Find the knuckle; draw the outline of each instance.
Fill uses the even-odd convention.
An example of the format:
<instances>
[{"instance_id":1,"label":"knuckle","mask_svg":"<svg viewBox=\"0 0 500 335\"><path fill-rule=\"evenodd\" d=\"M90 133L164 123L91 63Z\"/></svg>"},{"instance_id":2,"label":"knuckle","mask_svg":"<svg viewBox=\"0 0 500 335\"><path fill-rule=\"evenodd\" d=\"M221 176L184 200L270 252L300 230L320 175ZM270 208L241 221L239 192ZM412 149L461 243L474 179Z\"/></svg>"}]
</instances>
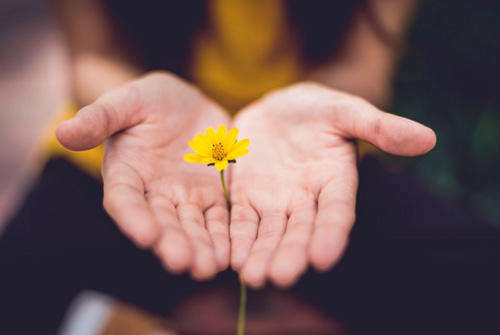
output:
<instances>
[{"instance_id":1,"label":"knuckle","mask_svg":"<svg viewBox=\"0 0 500 335\"><path fill-rule=\"evenodd\" d=\"M110 133L115 127L114 116L117 114L113 104L105 100L104 100L98 104L98 107L101 112L96 115L97 120L95 120L95 127L93 127L95 135L103 133Z\"/></svg>"},{"instance_id":2,"label":"knuckle","mask_svg":"<svg viewBox=\"0 0 500 335\"><path fill-rule=\"evenodd\" d=\"M376 137L374 138L379 138L383 133L383 122L381 118L379 117L375 117L370 126L371 133Z\"/></svg>"},{"instance_id":3,"label":"knuckle","mask_svg":"<svg viewBox=\"0 0 500 335\"><path fill-rule=\"evenodd\" d=\"M82 120L85 125L84 130L84 135L85 139L81 139L86 142L90 142L94 143L101 140L101 139L106 132L109 127L110 121L107 114L110 107L103 101L99 101L90 106L85 107L78 112L81 116Z\"/></svg>"}]
</instances>

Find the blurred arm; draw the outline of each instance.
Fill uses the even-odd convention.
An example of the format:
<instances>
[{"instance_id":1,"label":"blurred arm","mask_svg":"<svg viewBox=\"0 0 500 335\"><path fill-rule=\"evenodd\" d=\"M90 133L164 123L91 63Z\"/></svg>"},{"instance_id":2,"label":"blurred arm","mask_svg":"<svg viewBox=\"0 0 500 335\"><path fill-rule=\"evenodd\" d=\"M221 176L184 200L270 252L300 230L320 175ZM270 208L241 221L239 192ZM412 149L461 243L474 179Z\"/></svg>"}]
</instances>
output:
<instances>
[{"instance_id":1,"label":"blurred arm","mask_svg":"<svg viewBox=\"0 0 500 335\"><path fill-rule=\"evenodd\" d=\"M333 60L314 69L310 74L310 78L328 86L363 97L372 103L383 108L391 99L391 82L399 54L406 35L406 31L416 4L416 0L372 0L367 2L368 10L359 10L356 14L342 45L340 51ZM378 34L374 24L378 26L383 34L388 37L388 41Z\"/></svg>"},{"instance_id":2,"label":"blurred arm","mask_svg":"<svg viewBox=\"0 0 500 335\"><path fill-rule=\"evenodd\" d=\"M97 0L83 0L75 1L53 0L52 3L60 23L69 49L71 78L73 98L80 107L94 102L101 94L111 89L135 78L143 72L140 66L119 36L102 2Z\"/></svg>"}]
</instances>

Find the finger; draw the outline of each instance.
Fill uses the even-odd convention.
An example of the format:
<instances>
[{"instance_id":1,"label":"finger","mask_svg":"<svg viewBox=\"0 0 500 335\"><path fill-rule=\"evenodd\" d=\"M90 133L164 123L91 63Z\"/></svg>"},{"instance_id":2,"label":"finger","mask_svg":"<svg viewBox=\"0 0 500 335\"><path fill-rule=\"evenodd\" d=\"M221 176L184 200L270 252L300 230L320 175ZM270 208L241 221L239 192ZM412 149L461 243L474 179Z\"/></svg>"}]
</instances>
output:
<instances>
[{"instance_id":1,"label":"finger","mask_svg":"<svg viewBox=\"0 0 500 335\"><path fill-rule=\"evenodd\" d=\"M254 242L247 260L244 265L241 274L242 279L249 285L256 288L263 285L267 276L270 261L285 231L286 224L288 219L284 210L282 211L275 211L263 212L262 218L259 227L257 238Z\"/></svg>"},{"instance_id":2,"label":"finger","mask_svg":"<svg viewBox=\"0 0 500 335\"><path fill-rule=\"evenodd\" d=\"M260 220L258 215L250 205L244 205L236 203L231 208L230 232L231 254L231 266L235 271L239 271L248 257L251 248L256 238L259 221Z\"/></svg>"},{"instance_id":3,"label":"finger","mask_svg":"<svg viewBox=\"0 0 500 335\"><path fill-rule=\"evenodd\" d=\"M93 103L81 109L73 118L62 123L56 130L56 136L62 145L71 150L88 150L101 144L109 137L115 133L139 123L143 118L141 111L142 100L139 88L130 84L111 91L103 95Z\"/></svg>"},{"instance_id":4,"label":"finger","mask_svg":"<svg viewBox=\"0 0 500 335\"><path fill-rule=\"evenodd\" d=\"M160 232L160 228L155 219L144 196L144 185L142 180L138 174L128 165L121 163L117 163L110 165L105 163L103 167L103 186L104 192L103 205L108 213L118 225L118 227L138 245L142 247L148 247L153 245L159 237Z\"/></svg>"},{"instance_id":5,"label":"finger","mask_svg":"<svg viewBox=\"0 0 500 335\"><path fill-rule=\"evenodd\" d=\"M163 196L154 196L149 199L149 204L154 214L157 221L162 228L161 237L155 248L155 252L169 272L174 273L181 273L185 271L191 266L193 257L193 249L187 235L181 225L177 215L177 210L171 201Z\"/></svg>"},{"instance_id":6,"label":"finger","mask_svg":"<svg viewBox=\"0 0 500 335\"><path fill-rule=\"evenodd\" d=\"M230 247L229 238L228 208L224 205L216 205L206 210L204 215L205 217L206 226L215 249L215 255L219 271L225 270L229 264Z\"/></svg>"},{"instance_id":7,"label":"finger","mask_svg":"<svg viewBox=\"0 0 500 335\"><path fill-rule=\"evenodd\" d=\"M272 260L269 271L271 280L278 286L285 287L292 285L307 269L308 259L308 253L307 246L310 239L316 213L316 206L314 198L306 201L299 207L293 210L288 221L285 233Z\"/></svg>"},{"instance_id":8,"label":"finger","mask_svg":"<svg viewBox=\"0 0 500 335\"><path fill-rule=\"evenodd\" d=\"M217 272L218 268L215 255L214 247L207 230L205 226L205 220L201 209L197 205L186 203L178 205L177 210L178 216L182 226L189 238L194 251L194 256L191 268L191 273L194 278L198 280L204 280L212 278Z\"/></svg>"},{"instance_id":9,"label":"finger","mask_svg":"<svg viewBox=\"0 0 500 335\"><path fill-rule=\"evenodd\" d=\"M313 232L310 243L309 253L310 261L317 270L325 271L331 268L340 258L347 244L349 234L355 219L355 208L357 184L357 175L355 166L351 166L343 171L338 171L341 178L335 178L324 187L319 194L318 203L318 210L314 225Z\"/></svg>"},{"instance_id":10,"label":"finger","mask_svg":"<svg viewBox=\"0 0 500 335\"><path fill-rule=\"evenodd\" d=\"M371 143L381 149L389 153L404 156L414 156L424 154L431 150L435 146L436 140L436 136L433 130L417 122L388 113L383 112L367 102L360 99L354 103L343 109L336 109L331 115L334 119L332 122L342 131L344 136L361 139Z\"/></svg>"}]
</instances>

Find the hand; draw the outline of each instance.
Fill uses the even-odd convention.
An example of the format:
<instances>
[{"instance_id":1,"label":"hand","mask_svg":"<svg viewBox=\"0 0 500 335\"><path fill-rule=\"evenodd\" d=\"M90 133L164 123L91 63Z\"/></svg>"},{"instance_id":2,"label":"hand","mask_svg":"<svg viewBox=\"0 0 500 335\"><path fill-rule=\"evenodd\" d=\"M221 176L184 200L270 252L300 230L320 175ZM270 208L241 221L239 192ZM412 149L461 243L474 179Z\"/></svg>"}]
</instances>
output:
<instances>
[{"instance_id":1,"label":"hand","mask_svg":"<svg viewBox=\"0 0 500 335\"><path fill-rule=\"evenodd\" d=\"M231 264L240 274L246 283L254 287L262 286L268 278L280 286L288 286L295 282L311 263L318 270L328 270L339 259L346 245L350 231L355 219L355 205L358 182L356 145L353 139L363 139L392 154L411 156L423 154L432 149L435 143L435 135L432 130L413 121L380 111L362 99L315 84L305 83L280 90L265 97L243 110L235 121L241 135L251 140L250 153L232 168L230 190L233 203L230 228L231 244Z\"/></svg>"},{"instance_id":2,"label":"hand","mask_svg":"<svg viewBox=\"0 0 500 335\"><path fill-rule=\"evenodd\" d=\"M229 262L228 212L216 169L183 162L183 156L188 150L188 142L198 132L210 126L230 123L227 114L190 85L171 75L156 73L109 92L90 105L81 109L74 118L60 125L57 131L57 137L64 146L72 150L84 150L92 148L108 139L102 170L104 189L104 207L122 230L140 246L153 248L168 270L175 272L189 270L195 279L208 279L227 267Z\"/></svg>"}]
</instances>

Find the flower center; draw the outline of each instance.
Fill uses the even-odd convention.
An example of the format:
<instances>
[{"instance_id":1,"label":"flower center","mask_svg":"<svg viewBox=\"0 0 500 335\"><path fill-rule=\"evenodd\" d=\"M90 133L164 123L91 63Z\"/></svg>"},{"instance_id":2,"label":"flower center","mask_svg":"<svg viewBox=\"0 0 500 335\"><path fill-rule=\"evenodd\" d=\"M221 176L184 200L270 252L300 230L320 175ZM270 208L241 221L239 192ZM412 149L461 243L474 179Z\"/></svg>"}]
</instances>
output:
<instances>
[{"instance_id":1,"label":"flower center","mask_svg":"<svg viewBox=\"0 0 500 335\"><path fill-rule=\"evenodd\" d=\"M221 142L213 144L212 145L212 157L217 160L220 161L224 159L226 155L224 149L224 147Z\"/></svg>"}]
</instances>

